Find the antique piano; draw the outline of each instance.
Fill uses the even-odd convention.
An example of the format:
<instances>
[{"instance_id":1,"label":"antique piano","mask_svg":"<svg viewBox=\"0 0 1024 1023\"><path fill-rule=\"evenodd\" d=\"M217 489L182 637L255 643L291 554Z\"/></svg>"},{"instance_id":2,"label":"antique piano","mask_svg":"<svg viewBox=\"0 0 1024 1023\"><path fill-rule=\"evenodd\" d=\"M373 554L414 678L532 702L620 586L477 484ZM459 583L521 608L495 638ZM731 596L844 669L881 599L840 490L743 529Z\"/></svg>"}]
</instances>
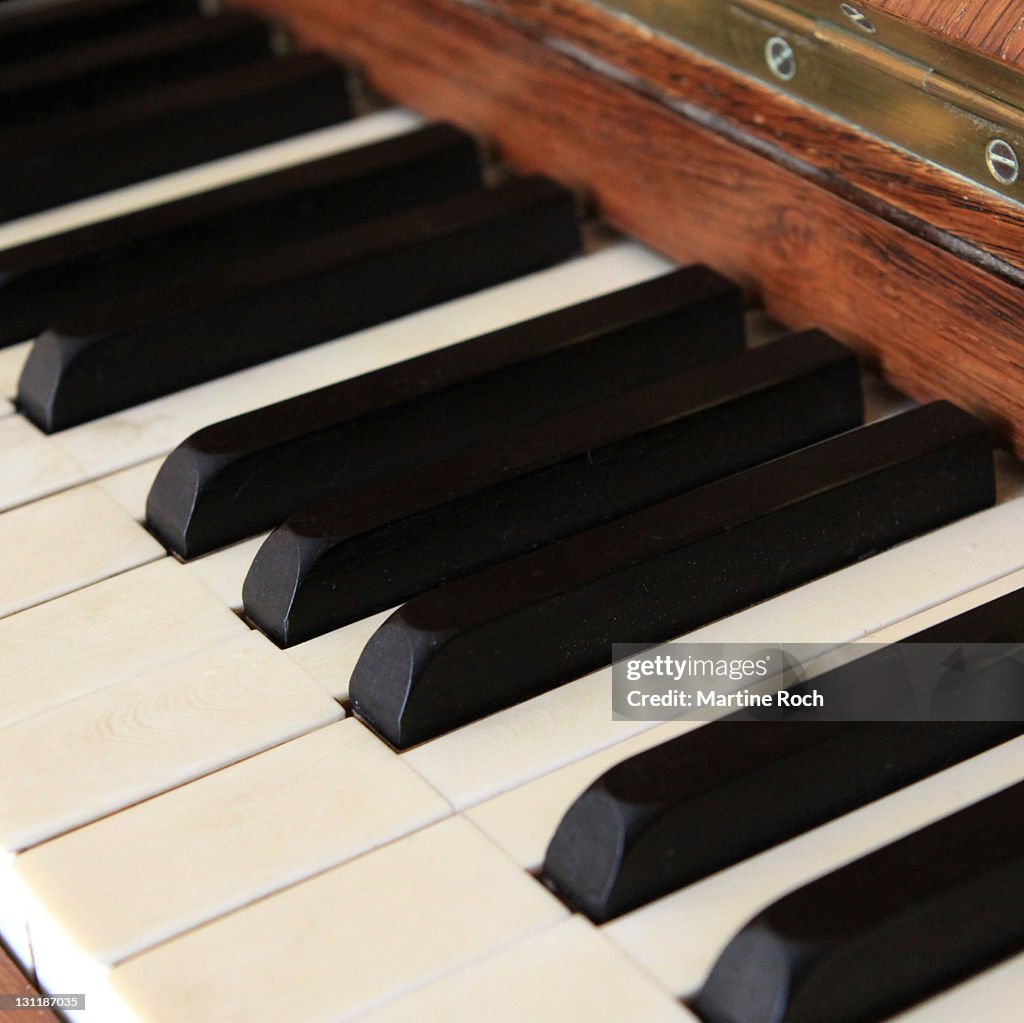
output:
<instances>
[{"instance_id":1,"label":"antique piano","mask_svg":"<svg viewBox=\"0 0 1024 1023\"><path fill-rule=\"evenodd\" d=\"M595 1023L935 1023L1020 1020L1024 988L1024 186L1024 5L994 0L262 0L200 9L193 0L0 0L0 503L0 939L0 1019L108 1023L412 1023L490 1019ZM798 683L829 695L885 691L897 714L618 713L614 643L639 656L667 642L811 651ZM902 673L901 642L932 652L940 683L926 701Z\"/></svg>"}]
</instances>

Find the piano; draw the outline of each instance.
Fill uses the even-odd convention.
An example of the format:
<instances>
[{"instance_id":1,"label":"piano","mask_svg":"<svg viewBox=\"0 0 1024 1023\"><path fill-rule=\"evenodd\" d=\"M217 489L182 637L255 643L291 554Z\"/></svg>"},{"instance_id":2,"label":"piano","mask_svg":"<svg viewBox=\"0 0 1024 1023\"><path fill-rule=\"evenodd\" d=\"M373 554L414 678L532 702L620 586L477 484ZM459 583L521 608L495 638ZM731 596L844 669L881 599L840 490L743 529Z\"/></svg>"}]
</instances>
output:
<instances>
[{"instance_id":1,"label":"piano","mask_svg":"<svg viewBox=\"0 0 1024 1023\"><path fill-rule=\"evenodd\" d=\"M0 1019L105 1023L467 1023L481 1019L587 1023L1006 1023L1019 1019L1024 982L1024 722L1020 647L1024 639L1024 103L1020 4L926 0L254 0L225 9L185 0L1 0L0 10L0 612L0 978ZM724 700L715 711L619 713L624 674L705 650L805 654L783 694L887 695L896 712L751 713ZM926 701L903 668L907 648L921 650L938 682Z\"/></svg>"}]
</instances>

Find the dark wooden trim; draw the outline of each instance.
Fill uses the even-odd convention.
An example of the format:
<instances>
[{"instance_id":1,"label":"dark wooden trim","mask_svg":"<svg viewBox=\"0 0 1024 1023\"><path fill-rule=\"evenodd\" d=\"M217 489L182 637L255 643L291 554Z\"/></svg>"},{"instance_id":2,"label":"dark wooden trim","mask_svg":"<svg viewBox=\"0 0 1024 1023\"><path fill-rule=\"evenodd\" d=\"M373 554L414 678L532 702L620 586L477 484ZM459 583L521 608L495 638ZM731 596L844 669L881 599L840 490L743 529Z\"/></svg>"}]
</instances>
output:
<instances>
[{"instance_id":1,"label":"dark wooden trim","mask_svg":"<svg viewBox=\"0 0 1024 1023\"><path fill-rule=\"evenodd\" d=\"M946 40L1024 68L1024 13L1016 0L913 0L863 0L863 8L882 10L916 27L923 28Z\"/></svg>"},{"instance_id":2,"label":"dark wooden trim","mask_svg":"<svg viewBox=\"0 0 1024 1023\"><path fill-rule=\"evenodd\" d=\"M19 968L2 947L0 947L0 994L28 997L38 996L38 991L25 977ZM57 1023L57 1018L49 1009L17 1009L13 1010L0 1010L0 1023Z\"/></svg>"},{"instance_id":3,"label":"dark wooden trim","mask_svg":"<svg viewBox=\"0 0 1024 1023\"><path fill-rule=\"evenodd\" d=\"M851 201L910 228L940 244L1024 284L1024 207L881 141L844 122L829 118L801 103L610 15L586 0L462 0L469 5L502 20L527 36L558 46L583 63L599 64L630 88L676 110ZM317 0L299 0L303 6Z\"/></svg>"},{"instance_id":4,"label":"dark wooden trim","mask_svg":"<svg viewBox=\"0 0 1024 1023\"><path fill-rule=\"evenodd\" d=\"M509 162L591 190L603 214L616 226L682 262L703 261L745 283L774 316L796 328L820 325L872 357L895 384L919 398L948 397L985 414L1024 455L1024 292L1001 262L989 267L954 251L957 239L932 235L913 217L901 226L890 207L872 209L840 181L829 188L803 168L782 162L637 89L633 81L619 81L594 57L608 41L597 24L584 53L545 41L478 8L450 0L258 0L265 10L287 11L295 30L305 39L361 61L374 85L408 105L492 136ZM696 65L678 61L663 68L715 100L718 79L700 79ZM854 138L836 140L823 125L808 125L806 148L849 144L853 162ZM928 193L928 181L892 180L892 189ZM554 0L549 4L515 3L515 8L576 9L578 3Z\"/></svg>"}]
</instances>

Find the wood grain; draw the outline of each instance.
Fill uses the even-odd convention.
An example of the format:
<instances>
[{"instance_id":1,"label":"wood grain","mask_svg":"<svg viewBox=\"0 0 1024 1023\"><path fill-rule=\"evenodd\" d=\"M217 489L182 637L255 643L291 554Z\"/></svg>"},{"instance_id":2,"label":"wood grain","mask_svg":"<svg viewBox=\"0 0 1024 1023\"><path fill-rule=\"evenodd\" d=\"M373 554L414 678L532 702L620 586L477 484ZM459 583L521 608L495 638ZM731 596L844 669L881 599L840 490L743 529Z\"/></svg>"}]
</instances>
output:
<instances>
[{"instance_id":1,"label":"wood grain","mask_svg":"<svg viewBox=\"0 0 1024 1023\"><path fill-rule=\"evenodd\" d=\"M681 262L703 261L746 284L774 316L795 328L820 325L876 361L890 381L919 398L947 397L984 415L1024 455L1024 295L1019 268L1024 245L1020 212L962 184L957 203L947 174L918 174L919 160L898 173L871 166L877 150L861 148L861 136L800 112L798 121L774 116L793 104L757 109L752 94L743 102L738 91L754 88L730 76L709 79L688 56L625 40L591 8L572 0L495 0L483 11L456 0L257 0L266 10L285 10L300 37L361 61L375 86L411 106L492 136L508 162L589 190L610 222ZM803 131L802 160L734 130L739 120L708 117L707 106L730 102L766 133ZM619 62L644 61L644 75L610 73L605 48L614 48ZM536 17L531 30L494 15L512 10ZM983 234L991 248L988 258L974 246ZM697 94L708 101L700 111L687 97ZM836 149L845 152L840 168L834 164Z\"/></svg>"},{"instance_id":2,"label":"wood grain","mask_svg":"<svg viewBox=\"0 0 1024 1023\"><path fill-rule=\"evenodd\" d=\"M816 185L898 223L977 263L994 256L989 268L1024 284L1024 206L991 192L792 99L774 89L744 77L675 44L613 16L587 0L481 0L469 0L523 35L572 54L581 64L597 67L634 91L647 97L812 181ZM298 3L318 4L323 0L255 0L283 4L290 10Z\"/></svg>"},{"instance_id":3,"label":"wood grain","mask_svg":"<svg viewBox=\"0 0 1024 1023\"><path fill-rule=\"evenodd\" d=\"M203 650L248 634L247 627L181 565L169 558L165 558L9 617L0 622L0 729Z\"/></svg>"},{"instance_id":4,"label":"wood grain","mask_svg":"<svg viewBox=\"0 0 1024 1023\"><path fill-rule=\"evenodd\" d=\"M342 709L275 647L255 631L244 636L107 687L0 730L0 765L20 783L0 791L0 849L15 853L342 718Z\"/></svg>"},{"instance_id":5,"label":"wood grain","mask_svg":"<svg viewBox=\"0 0 1024 1023\"><path fill-rule=\"evenodd\" d=\"M38 992L29 982L4 950L0 947L0 994L30 997L37 996ZM57 1017L48 1009L20 1009L16 1010L0 1010L0 1023L57 1023Z\"/></svg>"},{"instance_id":6,"label":"wood grain","mask_svg":"<svg viewBox=\"0 0 1024 1023\"><path fill-rule=\"evenodd\" d=\"M864 0L863 7L883 11L915 26L921 27L949 41L1018 66L1024 66L1024 6L1017 0Z\"/></svg>"}]
</instances>

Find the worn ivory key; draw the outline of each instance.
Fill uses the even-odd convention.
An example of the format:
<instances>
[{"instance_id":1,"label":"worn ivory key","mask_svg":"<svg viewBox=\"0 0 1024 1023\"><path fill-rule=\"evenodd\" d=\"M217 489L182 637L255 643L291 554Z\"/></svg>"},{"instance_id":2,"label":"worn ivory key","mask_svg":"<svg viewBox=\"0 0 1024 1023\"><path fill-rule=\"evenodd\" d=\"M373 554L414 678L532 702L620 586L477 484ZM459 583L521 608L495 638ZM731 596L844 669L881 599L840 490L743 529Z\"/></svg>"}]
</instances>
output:
<instances>
[{"instance_id":1,"label":"worn ivory key","mask_svg":"<svg viewBox=\"0 0 1024 1023\"><path fill-rule=\"evenodd\" d=\"M91 970L102 976L111 965L234 909L414 831L450 813L450 806L361 724L351 719L326 726L18 855L14 867L22 892L39 980L50 991L68 990Z\"/></svg>"},{"instance_id":2,"label":"worn ivory key","mask_svg":"<svg viewBox=\"0 0 1024 1023\"><path fill-rule=\"evenodd\" d=\"M91 996L103 1023L205 1023L257 1019L262 1023L337 1023L566 918L567 910L467 822L455 816L324 873L130 959L111 970L105 985L94 985Z\"/></svg>"}]
</instances>

